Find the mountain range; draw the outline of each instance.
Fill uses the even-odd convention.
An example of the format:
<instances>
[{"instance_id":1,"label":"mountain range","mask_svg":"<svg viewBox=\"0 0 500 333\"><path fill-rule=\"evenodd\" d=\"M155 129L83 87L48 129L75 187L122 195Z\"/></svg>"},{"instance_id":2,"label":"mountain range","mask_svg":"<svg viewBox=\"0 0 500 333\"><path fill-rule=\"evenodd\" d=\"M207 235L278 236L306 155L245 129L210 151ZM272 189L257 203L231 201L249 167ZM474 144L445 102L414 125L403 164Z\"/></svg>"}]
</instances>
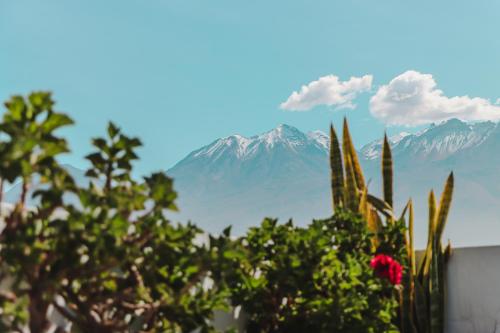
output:
<instances>
[{"instance_id":1,"label":"mountain range","mask_svg":"<svg viewBox=\"0 0 500 333\"><path fill-rule=\"evenodd\" d=\"M179 194L178 205L181 213L172 215L173 219L184 221L191 220L209 232L219 232L228 225L232 225L234 234L242 234L248 227L258 225L264 217L274 217L284 221L292 218L297 223L303 225L314 218L322 218L332 215L328 158L329 148L329 136L320 131L304 133L294 127L283 124L265 133L250 137L235 135L218 139L190 153L167 172L174 180L175 187ZM400 133L389 138L393 153L395 180L395 200L396 212L400 211L410 197L414 200L416 217L415 229L417 246L423 246L426 240L427 228L427 192L433 187L439 197L446 178L450 171L455 171L455 192L445 236L451 239L455 246L464 246L498 244L500 237L500 125L492 122L467 123L454 118L445 122L434 124L417 133ZM382 139L369 143L359 149L359 157L371 192L380 196L380 172ZM5 195L5 202L13 202L19 197L20 185L15 185ZM82 171L67 165L71 174L82 184L87 182Z\"/></svg>"},{"instance_id":2,"label":"mountain range","mask_svg":"<svg viewBox=\"0 0 500 333\"><path fill-rule=\"evenodd\" d=\"M329 136L319 131L304 133L292 126L280 125L273 130L249 138L239 135L235 135L218 139L208 145L192 152L167 172L175 179L175 186L179 193L180 220L191 219L210 231L217 232L230 223L237 234L258 223L265 217L276 217L283 221L293 218L298 224L305 224L313 218L322 218L331 215L330 182L328 159ZM415 204L417 246L425 243L427 230L427 201L428 191L433 188L439 196L448 173L454 170L456 182L454 199L445 237L452 239L454 244L459 246L497 244L500 238L500 125L492 122L467 123L454 118L445 122L434 124L417 133L403 133L390 137L395 167L395 199L396 211L400 211L410 196ZM370 182L370 192L380 195L380 172L382 140L377 140L364 146L359 150L360 160L367 178Z\"/></svg>"},{"instance_id":3,"label":"mountain range","mask_svg":"<svg viewBox=\"0 0 500 333\"><path fill-rule=\"evenodd\" d=\"M203 220L203 226L211 231L220 231L224 226L231 224L237 233L241 233L249 226L258 224L263 217L278 217L284 220L292 217L298 221L305 221L313 217L324 217L329 215L328 199L329 183L327 158L328 144L328 137L321 132L303 133L292 126L281 125L266 133L249 138L237 135L221 138L206 146L193 152L169 170L168 174L174 178L176 188L179 193L179 205L181 209L181 216L198 221Z\"/></svg>"}]
</instances>

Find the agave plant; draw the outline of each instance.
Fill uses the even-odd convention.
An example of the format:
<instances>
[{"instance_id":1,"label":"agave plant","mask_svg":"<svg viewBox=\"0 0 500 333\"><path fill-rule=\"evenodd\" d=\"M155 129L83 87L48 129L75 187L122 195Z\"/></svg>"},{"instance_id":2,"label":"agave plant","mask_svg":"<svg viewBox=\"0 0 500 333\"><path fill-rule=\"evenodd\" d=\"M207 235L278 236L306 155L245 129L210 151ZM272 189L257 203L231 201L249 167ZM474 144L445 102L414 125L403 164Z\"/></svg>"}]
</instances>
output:
<instances>
[{"instance_id":1,"label":"agave plant","mask_svg":"<svg viewBox=\"0 0 500 333\"><path fill-rule=\"evenodd\" d=\"M454 183L453 172L449 175L444 188L443 193L438 206L433 190L429 195L429 206L428 239L426 248L419 256L414 250L414 216L412 199L409 200L399 218L395 218L393 195L393 166L392 155L389 142L386 135L384 136L382 154L382 172L383 198L379 198L369 193L358 157L353 144L346 119L344 119L341 145L332 124L330 128L330 155L332 202L334 210L339 207L344 207L360 214L366 221L369 229L373 232L373 245L376 250L383 238L381 231L384 225L408 222L403 235L405 251L405 259L407 267L403 281L403 287L400 293L400 330L405 333L442 333L444 329L445 281L445 266L451 253L451 247L449 243L444 249L441 240L451 203Z\"/></svg>"},{"instance_id":2,"label":"agave plant","mask_svg":"<svg viewBox=\"0 0 500 333\"><path fill-rule=\"evenodd\" d=\"M380 199L368 193L360 163L352 141L347 122L344 118L342 142L342 150L333 125L330 128L330 152L331 182L333 206L334 210L339 207L349 208L352 211L360 213L366 220L370 229L375 233L382 225L382 221L379 212L392 221L393 217L391 206L387 203L392 202L392 198L388 198Z\"/></svg>"},{"instance_id":3,"label":"agave plant","mask_svg":"<svg viewBox=\"0 0 500 333\"><path fill-rule=\"evenodd\" d=\"M451 202L454 183L453 172L447 179L438 207L433 191L430 191L429 200L428 240L426 249L422 253L417 267L417 257L413 248L413 208L410 201L410 207L408 236L408 257L411 264L409 268L408 273L410 283L404 292L406 298L410 300L411 308L404 309L410 316L404 324L405 332L422 332L439 333L444 332L446 265L451 254L451 247L450 242L444 249L441 240Z\"/></svg>"}]
</instances>

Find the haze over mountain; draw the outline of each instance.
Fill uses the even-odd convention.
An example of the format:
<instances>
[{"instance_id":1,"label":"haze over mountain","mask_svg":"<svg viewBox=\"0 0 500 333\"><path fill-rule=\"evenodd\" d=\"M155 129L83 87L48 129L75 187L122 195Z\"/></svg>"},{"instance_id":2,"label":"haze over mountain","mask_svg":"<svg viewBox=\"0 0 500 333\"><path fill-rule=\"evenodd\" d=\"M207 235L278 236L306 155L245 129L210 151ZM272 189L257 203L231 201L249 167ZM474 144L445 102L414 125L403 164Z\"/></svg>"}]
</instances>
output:
<instances>
[{"instance_id":1,"label":"haze over mountain","mask_svg":"<svg viewBox=\"0 0 500 333\"><path fill-rule=\"evenodd\" d=\"M236 234L241 234L249 227L259 224L264 217L276 217L283 221L293 218L298 224L306 224L313 218L324 218L331 214L330 178L328 161L329 137L320 131L306 133L287 125L280 125L273 130L249 138L238 135L221 138L191 153L169 170L168 174L175 179L175 187L179 194L178 204L181 212L172 216L179 221L191 220L206 230L216 233L231 224ZM403 133L390 137L395 167L395 197L396 211L400 211L410 196L415 202L417 246L425 244L427 224L427 192L433 187L439 197L446 177L452 169L455 174L455 192L445 237L450 238L455 246L484 245L496 243L500 234L500 127L497 123L485 122L470 124L453 118L415 134ZM382 141L378 140L363 146L359 152L361 162L372 193L380 195L380 160ZM83 171L68 165L66 167L81 186L88 182ZM5 195L5 202L15 202L19 196L21 185L14 185Z\"/></svg>"},{"instance_id":2,"label":"haze over mountain","mask_svg":"<svg viewBox=\"0 0 500 333\"><path fill-rule=\"evenodd\" d=\"M301 221L309 220L311 216L320 217L328 216L329 208L324 201L328 202L328 173L326 155L329 137L320 132L304 134L292 126L280 125L275 129L264 134L248 138L237 135L219 139L209 145L193 152L167 172L174 178L176 188L179 193L179 205L181 209L181 217L188 217L197 222L202 222L202 226L212 231L219 231L228 224L232 224L237 232L242 232L249 226L258 224L265 216L287 219L291 217Z\"/></svg>"},{"instance_id":3,"label":"haze over mountain","mask_svg":"<svg viewBox=\"0 0 500 333\"><path fill-rule=\"evenodd\" d=\"M220 231L224 226L232 224L236 233L242 233L247 227L258 224L266 216L279 218L284 221L290 218L301 224L306 224L312 218L322 218L331 214L328 156L328 136L320 131L304 133L289 125L281 125L269 132L248 138L238 135L221 138L191 153L167 172L174 178L176 188L179 193L180 220L190 219L211 231ZM390 138L395 166L395 189L397 212L411 195L416 206L416 222L417 246L425 242L427 223L427 192L433 187L439 197L447 174L453 169L456 177L455 195L445 237L452 239L454 244L459 246L492 244L496 242L500 233L500 219L498 215L500 204L500 127L492 122L469 124L453 118L415 134L403 133ZM360 149L360 158L372 193L380 194L380 164L381 140L367 144Z\"/></svg>"}]
</instances>

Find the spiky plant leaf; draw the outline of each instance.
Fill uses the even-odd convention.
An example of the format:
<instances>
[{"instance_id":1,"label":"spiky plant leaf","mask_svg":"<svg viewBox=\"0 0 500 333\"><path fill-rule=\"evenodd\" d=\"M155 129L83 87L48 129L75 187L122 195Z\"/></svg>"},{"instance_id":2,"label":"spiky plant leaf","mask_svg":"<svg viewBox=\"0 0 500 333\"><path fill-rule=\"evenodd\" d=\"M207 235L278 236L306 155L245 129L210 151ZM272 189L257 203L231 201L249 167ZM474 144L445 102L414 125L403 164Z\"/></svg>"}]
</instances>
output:
<instances>
[{"instance_id":1,"label":"spiky plant leaf","mask_svg":"<svg viewBox=\"0 0 500 333\"><path fill-rule=\"evenodd\" d=\"M429 316L430 320L430 333L443 333L443 311L442 306L443 290L441 289L442 283L442 266L439 264L442 259L442 253L441 253L438 239L434 239L432 250L432 256L430 262L429 287L429 308L430 312Z\"/></svg>"},{"instance_id":2,"label":"spiky plant leaf","mask_svg":"<svg viewBox=\"0 0 500 333\"><path fill-rule=\"evenodd\" d=\"M342 158L340 146L336 133L334 129L333 125L330 125L330 158L331 180L331 185L333 205L333 209L343 204L344 177L343 171Z\"/></svg>"},{"instance_id":3,"label":"spiky plant leaf","mask_svg":"<svg viewBox=\"0 0 500 333\"><path fill-rule=\"evenodd\" d=\"M410 203L411 200L409 200L403 209L398 220L403 220L406 215L407 212L409 207Z\"/></svg>"},{"instance_id":4,"label":"spiky plant leaf","mask_svg":"<svg viewBox=\"0 0 500 333\"><path fill-rule=\"evenodd\" d=\"M420 261L418 272L418 276L421 282L428 275L430 267L430 261L432 254L432 245L434 241L436 226L435 227L436 215L436 201L433 189L429 192L428 203L429 207L428 226L428 237L426 249Z\"/></svg>"},{"instance_id":5,"label":"spiky plant leaf","mask_svg":"<svg viewBox=\"0 0 500 333\"><path fill-rule=\"evenodd\" d=\"M359 204L359 200L358 189L356 181L354 168L352 160L350 155L346 155L345 158L346 178L345 180L346 184L344 193L346 206L353 211L357 211Z\"/></svg>"},{"instance_id":6,"label":"spiky plant leaf","mask_svg":"<svg viewBox=\"0 0 500 333\"><path fill-rule=\"evenodd\" d=\"M444 230L447 218L451 204L454 184L454 177L453 172L451 172L445 184L445 187L441 197L438 209L436 213L436 238L440 239Z\"/></svg>"},{"instance_id":7,"label":"spiky plant leaf","mask_svg":"<svg viewBox=\"0 0 500 333\"><path fill-rule=\"evenodd\" d=\"M369 212L370 220L368 223L369 229L373 231L378 233L382 230L383 226L382 220L376 209L372 208L374 207L369 206Z\"/></svg>"},{"instance_id":8,"label":"spiky plant leaf","mask_svg":"<svg viewBox=\"0 0 500 333\"><path fill-rule=\"evenodd\" d=\"M357 187L358 189L363 190L365 186L365 182L363 174L353 142L349 131L348 124L346 118L344 118L343 127L343 147L344 163L346 163L347 156L349 156L352 162L352 165L355 176ZM346 170L347 173L347 167Z\"/></svg>"},{"instance_id":9,"label":"spiky plant leaf","mask_svg":"<svg viewBox=\"0 0 500 333\"><path fill-rule=\"evenodd\" d=\"M415 320L417 328L419 333L423 333L428 332L429 325L428 318L428 299L426 290L418 279L414 279L414 304Z\"/></svg>"},{"instance_id":10,"label":"spiky plant leaf","mask_svg":"<svg viewBox=\"0 0 500 333\"><path fill-rule=\"evenodd\" d=\"M413 227L414 221L414 217L412 200L410 199L404 210L409 210L408 225L408 232L406 236L406 247L409 267L404 271L404 279L401 303L401 316L403 332L417 333L417 326L415 322L414 310L415 298L415 263L414 240Z\"/></svg>"},{"instance_id":11,"label":"spiky plant leaf","mask_svg":"<svg viewBox=\"0 0 500 333\"><path fill-rule=\"evenodd\" d=\"M445 285L446 277L444 252L443 252L441 244L438 244L438 249L439 253L438 258L438 272L439 294L439 316L438 320L439 324L439 332L442 333L444 332L444 327L445 305Z\"/></svg>"},{"instance_id":12,"label":"spiky plant leaf","mask_svg":"<svg viewBox=\"0 0 500 333\"><path fill-rule=\"evenodd\" d=\"M382 169L383 187L384 199L388 205L392 208L393 206L393 166L391 149L386 135L384 135L384 138L382 154Z\"/></svg>"},{"instance_id":13,"label":"spiky plant leaf","mask_svg":"<svg viewBox=\"0 0 500 333\"><path fill-rule=\"evenodd\" d=\"M435 195L433 190L431 190L429 194L428 200L429 210L429 214L428 219L429 223L428 232L428 244L432 244L432 238L433 234L435 231L435 226L436 206L437 206L436 201Z\"/></svg>"},{"instance_id":14,"label":"spiky plant leaf","mask_svg":"<svg viewBox=\"0 0 500 333\"><path fill-rule=\"evenodd\" d=\"M392 208L383 200L375 196L368 193L367 196L368 202L389 220L394 222L394 217L393 215Z\"/></svg>"},{"instance_id":15,"label":"spiky plant leaf","mask_svg":"<svg viewBox=\"0 0 500 333\"><path fill-rule=\"evenodd\" d=\"M361 193L360 201L359 202L359 206L358 210L361 215L366 219L368 219L369 206L367 196L368 196L367 189L366 187Z\"/></svg>"},{"instance_id":16,"label":"spiky plant leaf","mask_svg":"<svg viewBox=\"0 0 500 333\"><path fill-rule=\"evenodd\" d=\"M410 291L408 288L404 288L404 289L400 291L400 309L401 331L405 333L417 333L413 326L413 321L411 316L412 314L412 303L410 295ZM408 274L404 274L403 285L406 286L410 283L410 277Z\"/></svg>"},{"instance_id":17,"label":"spiky plant leaf","mask_svg":"<svg viewBox=\"0 0 500 333\"><path fill-rule=\"evenodd\" d=\"M452 254L452 250L451 243L448 239L448 243L446 247L443 252L444 260L446 264L449 260Z\"/></svg>"},{"instance_id":18,"label":"spiky plant leaf","mask_svg":"<svg viewBox=\"0 0 500 333\"><path fill-rule=\"evenodd\" d=\"M409 220L408 229L409 243L408 241L409 249L409 255L410 269L413 281L413 277L416 273L416 261L414 247L414 213L412 200L410 198L409 203Z\"/></svg>"},{"instance_id":19,"label":"spiky plant leaf","mask_svg":"<svg viewBox=\"0 0 500 333\"><path fill-rule=\"evenodd\" d=\"M379 233L382 227L380 218L377 213L369 203L368 200L368 196L367 187L362 191L359 203L359 212L365 220L367 224L368 229L372 234L373 232L372 243L374 251L378 247L379 241Z\"/></svg>"}]
</instances>

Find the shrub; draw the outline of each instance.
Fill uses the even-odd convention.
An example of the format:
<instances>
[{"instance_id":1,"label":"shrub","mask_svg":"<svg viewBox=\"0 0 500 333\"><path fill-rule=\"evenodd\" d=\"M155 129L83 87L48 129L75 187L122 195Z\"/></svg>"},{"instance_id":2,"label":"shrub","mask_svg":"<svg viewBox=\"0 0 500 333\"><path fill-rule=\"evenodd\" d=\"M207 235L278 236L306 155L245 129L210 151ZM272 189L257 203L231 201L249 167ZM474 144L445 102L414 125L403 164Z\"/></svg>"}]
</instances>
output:
<instances>
[{"instance_id":1,"label":"shrub","mask_svg":"<svg viewBox=\"0 0 500 333\"><path fill-rule=\"evenodd\" d=\"M232 255L236 269L226 271L225 282L229 285L232 294L231 299L233 306L242 308L248 318L247 332L398 332L396 323L398 305L396 288L389 280L378 277L369 265L377 250L372 244L373 235L369 232L365 221L359 216L344 210L337 210L333 217L323 220L316 220L306 227L295 226L291 221L285 224L278 224L276 220L268 219L264 220L260 227L250 228L246 236L237 241L240 250L239 255ZM387 227L399 231L387 230L389 234L401 234L401 224L394 224Z\"/></svg>"}]
</instances>

